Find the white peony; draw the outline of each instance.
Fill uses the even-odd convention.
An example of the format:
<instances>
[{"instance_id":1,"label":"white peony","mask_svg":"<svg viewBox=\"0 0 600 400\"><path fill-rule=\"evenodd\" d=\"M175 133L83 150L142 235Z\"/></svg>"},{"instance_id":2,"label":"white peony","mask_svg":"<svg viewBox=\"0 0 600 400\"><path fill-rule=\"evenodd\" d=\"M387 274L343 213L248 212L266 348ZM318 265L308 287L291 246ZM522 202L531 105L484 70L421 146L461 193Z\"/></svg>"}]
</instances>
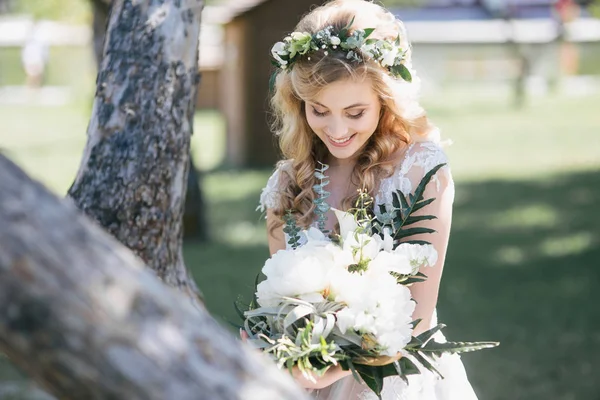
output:
<instances>
[{"instance_id":1,"label":"white peony","mask_svg":"<svg viewBox=\"0 0 600 400\"><path fill-rule=\"evenodd\" d=\"M343 250L353 254L354 263L359 263L363 260L373 260L381 250L383 242L381 238L377 235L371 236L365 234L349 232L344 238L343 243Z\"/></svg>"},{"instance_id":2,"label":"white peony","mask_svg":"<svg viewBox=\"0 0 600 400\"><path fill-rule=\"evenodd\" d=\"M302 247L295 250L280 250L267 260L261 272L268 278L257 286L257 296L260 306L275 306L280 303L283 297L316 298L315 294L319 294L329 287L329 270L333 265L334 257L327 249L318 247Z\"/></svg>"},{"instance_id":3,"label":"white peony","mask_svg":"<svg viewBox=\"0 0 600 400\"><path fill-rule=\"evenodd\" d=\"M391 252L381 251L369 264L369 268L374 269L383 270L389 272L395 272L401 274L411 274L413 270L410 260L406 255L401 253L395 252Z\"/></svg>"},{"instance_id":4,"label":"white peony","mask_svg":"<svg viewBox=\"0 0 600 400\"><path fill-rule=\"evenodd\" d=\"M438 255L433 245L423 245L417 244L401 243L394 251L395 253L402 254L408 259L410 260L410 264L412 268L412 274L415 274L420 268L425 266L432 267L437 263Z\"/></svg>"},{"instance_id":5,"label":"white peony","mask_svg":"<svg viewBox=\"0 0 600 400\"><path fill-rule=\"evenodd\" d=\"M340 237L346 237L350 233L352 233L359 227L353 214L333 208L331 208L334 212L339 223L340 227Z\"/></svg>"}]
</instances>

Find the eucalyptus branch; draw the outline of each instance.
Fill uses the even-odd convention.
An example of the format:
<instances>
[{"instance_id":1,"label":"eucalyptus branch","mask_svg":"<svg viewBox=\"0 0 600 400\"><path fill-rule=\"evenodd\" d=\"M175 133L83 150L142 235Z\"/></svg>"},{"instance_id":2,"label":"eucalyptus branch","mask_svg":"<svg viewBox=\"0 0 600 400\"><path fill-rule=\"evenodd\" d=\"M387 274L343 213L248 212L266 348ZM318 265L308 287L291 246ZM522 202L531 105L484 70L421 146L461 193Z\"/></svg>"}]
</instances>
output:
<instances>
[{"instance_id":1,"label":"eucalyptus branch","mask_svg":"<svg viewBox=\"0 0 600 400\"><path fill-rule=\"evenodd\" d=\"M297 226L295 218L291 210L287 210L284 216L285 226L282 231L287 234L289 238L288 243L294 250L299 247L300 243L300 238L299 233L301 229Z\"/></svg>"},{"instance_id":2,"label":"eucalyptus branch","mask_svg":"<svg viewBox=\"0 0 600 400\"><path fill-rule=\"evenodd\" d=\"M318 228L323 234L328 235L330 232L326 228L326 224L327 218L326 213L331 209L326 199L330 196L330 192L325 191L324 187L329 184L328 177L323 173L330 167L326 164L319 162L321 168L316 168L314 175L319 181L319 184L312 186L317 196L313 201L316 206L314 212L317 217Z\"/></svg>"}]
</instances>

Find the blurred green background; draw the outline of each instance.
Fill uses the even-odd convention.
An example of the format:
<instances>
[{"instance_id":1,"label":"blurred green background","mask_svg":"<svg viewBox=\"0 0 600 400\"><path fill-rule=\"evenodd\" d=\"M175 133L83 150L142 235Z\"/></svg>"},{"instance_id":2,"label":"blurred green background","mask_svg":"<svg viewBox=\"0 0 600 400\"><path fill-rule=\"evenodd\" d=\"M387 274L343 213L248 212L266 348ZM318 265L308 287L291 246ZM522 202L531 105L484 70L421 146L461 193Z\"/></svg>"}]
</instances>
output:
<instances>
[{"instance_id":1,"label":"blurred green background","mask_svg":"<svg viewBox=\"0 0 600 400\"><path fill-rule=\"evenodd\" d=\"M528 96L525 107L514 108L513 87L505 82L447 82L424 94L423 103L433 121L454 144L447 149L457 186L452 233L438 306L440 320L448 325L446 336L463 340L500 340L501 347L463 356L468 375L480 399L585 400L600 399L600 385L595 378L600 367L600 293L597 289L600 273L600 119L600 91L589 90L579 93L556 89L545 94ZM201 185L207 200L211 243L185 243L185 259L206 297L209 310L222 322L236 321L232 303L239 296L250 298L253 280L268 256L264 219L256 209L260 192L272 170L234 170L225 166L225 122L216 110L197 111L192 142L195 165L203 171ZM70 88L68 101L53 105L0 103L0 149L33 176L62 197L74 178L85 142L85 133L90 115L95 74L92 50L86 47L52 47L46 85ZM3 86L23 83L19 48L0 47L0 93ZM0 354L0 399L10 397L2 395L2 383L25 379ZM581 69L600 75L596 51L590 53ZM73 21L89 21L85 6L80 14L67 13Z\"/></svg>"}]
</instances>

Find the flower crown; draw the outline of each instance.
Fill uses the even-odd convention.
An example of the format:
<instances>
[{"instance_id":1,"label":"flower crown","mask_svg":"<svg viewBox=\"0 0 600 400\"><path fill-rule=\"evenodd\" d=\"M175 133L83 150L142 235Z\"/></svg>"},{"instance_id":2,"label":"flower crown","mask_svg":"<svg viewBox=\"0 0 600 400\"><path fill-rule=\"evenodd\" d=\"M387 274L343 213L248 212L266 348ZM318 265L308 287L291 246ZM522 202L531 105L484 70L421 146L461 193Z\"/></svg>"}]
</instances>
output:
<instances>
[{"instance_id":1,"label":"flower crown","mask_svg":"<svg viewBox=\"0 0 600 400\"><path fill-rule=\"evenodd\" d=\"M361 62L364 56L375 61L389 72L394 78L401 78L408 82L413 80L410 72L404 63L408 49L401 49L399 34L394 42L377 39L368 39L375 28L357 29L349 34L349 29L354 21L353 17L349 24L339 31L337 35L332 34L333 27L329 26L313 34L306 32L294 32L284 38L284 42L278 42L272 47L271 52L273 59L272 64L283 70L289 70L300 57L315 51L324 51L326 57L330 50L340 49L346 52L346 58ZM306 57L310 61L310 56Z\"/></svg>"}]
</instances>

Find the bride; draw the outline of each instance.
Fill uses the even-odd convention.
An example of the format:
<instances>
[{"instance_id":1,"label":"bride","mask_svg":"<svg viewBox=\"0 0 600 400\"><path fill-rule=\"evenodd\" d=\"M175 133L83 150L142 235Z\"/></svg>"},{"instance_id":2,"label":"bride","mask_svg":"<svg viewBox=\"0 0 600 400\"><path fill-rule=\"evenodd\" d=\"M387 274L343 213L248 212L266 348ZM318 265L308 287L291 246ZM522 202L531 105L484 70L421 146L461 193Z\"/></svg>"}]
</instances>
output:
<instances>
[{"instance_id":1,"label":"bride","mask_svg":"<svg viewBox=\"0 0 600 400\"><path fill-rule=\"evenodd\" d=\"M319 161L329 165L329 206L339 209L348 209L354 204L359 187L365 189L380 203L391 207L393 191L412 192L426 173L438 164L448 162L440 146L438 130L429 120L417 100L419 80L411 66L411 52L403 24L381 6L362 0L336 0L314 9L299 22L293 34L274 46L272 53L276 70L274 93L271 102L275 117L274 127L284 159L277 166L261 196L261 205L266 209L269 247L271 254L285 248L287 241L283 229L283 217L287 210L295 210L299 226L307 227L314 224L313 185L317 183L313 173ZM436 173L426 189L424 197L437 199L423 211L438 217L420 224L436 230L434 234L414 239L425 239L435 246L439 256L436 266L423 271L429 279L411 286L411 294L417 304L412 319L423 319L415 329L414 336L438 324L435 310L450 230L454 187L449 167L445 166ZM427 371L409 377L409 385L397 377L385 378L382 399L433 400L467 400L476 399L458 355L445 355L437 360L437 367L444 379ZM312 383L295 370L294 377L315 399L350 400L377 398L366 386L338 367L330 370ZM336 230L334 214L329 210L327 230ZM314 38L325 44L315 47ZM440 333L435 340L445 340Z\"/></svg>"}]
</instances>

